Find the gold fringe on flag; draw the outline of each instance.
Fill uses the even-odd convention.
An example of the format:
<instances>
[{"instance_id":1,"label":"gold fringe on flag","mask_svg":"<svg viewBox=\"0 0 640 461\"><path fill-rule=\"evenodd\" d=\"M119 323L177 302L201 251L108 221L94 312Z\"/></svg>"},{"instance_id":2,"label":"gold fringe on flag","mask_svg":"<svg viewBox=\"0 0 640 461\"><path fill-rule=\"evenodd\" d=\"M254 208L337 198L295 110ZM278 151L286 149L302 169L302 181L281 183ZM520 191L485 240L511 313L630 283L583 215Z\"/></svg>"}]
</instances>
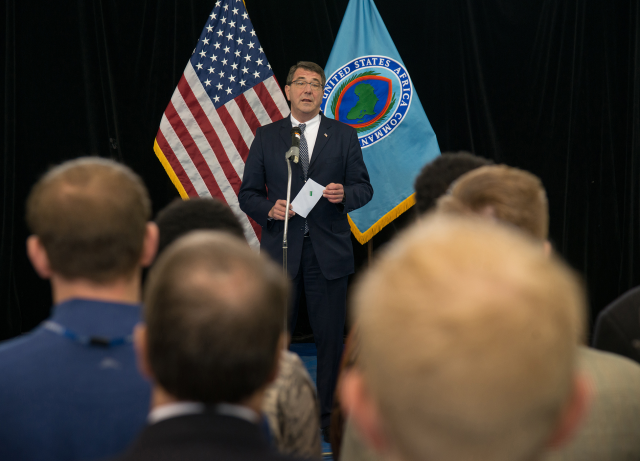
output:
<instances>
[{"instance_id":1,"label":"gold fringe on flag","mask_svg":"<svg viewBox=\"0 0 640 461\"><path fill-rule=\"evenodd\" d=\"M184 188L173 169L158 144L156 139L154 142L154 150L157 156L174 185L178 191L180 195L184 200L188 200L189 197Z\"/></svg>"},{"instance_id":2,"label":"gold fringe on flag","mask_svg":"<svg viewBox=\"0 0 640 461\"><path fill-rule=\"evenodd\" d=\"M363 233L360 231L350 217L348 217L352 232L359 243L363 245L369 241L375 235L381 231L384 227L410 208L415 204L415 194L410 195L410 196L388 212L379 220Z\"/></svg>"}]
</instances>

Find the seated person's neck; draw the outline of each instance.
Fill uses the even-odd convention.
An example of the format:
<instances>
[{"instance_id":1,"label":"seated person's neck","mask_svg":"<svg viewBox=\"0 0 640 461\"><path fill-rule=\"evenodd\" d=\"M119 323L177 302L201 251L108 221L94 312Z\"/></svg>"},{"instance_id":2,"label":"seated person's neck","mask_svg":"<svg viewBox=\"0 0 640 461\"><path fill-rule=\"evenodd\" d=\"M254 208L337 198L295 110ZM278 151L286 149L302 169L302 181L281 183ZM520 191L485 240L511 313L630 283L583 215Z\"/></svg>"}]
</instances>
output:
<instances>
[{"instance_id":1,"label":"seated person's neck","mask_svg":"<svg viewBox=\"0 0 640 461\"><path fill-rule=\"evenodd\" d=\"M55 274L51 276L51 282L53 301L56 304L75 298L92 299L106 301L128 303L139 303L141 298L140 279L140 274L138 271L130 276L117 279L111 282L102 284L86 279L67 279Z\"/></svg>"}]
</instances>

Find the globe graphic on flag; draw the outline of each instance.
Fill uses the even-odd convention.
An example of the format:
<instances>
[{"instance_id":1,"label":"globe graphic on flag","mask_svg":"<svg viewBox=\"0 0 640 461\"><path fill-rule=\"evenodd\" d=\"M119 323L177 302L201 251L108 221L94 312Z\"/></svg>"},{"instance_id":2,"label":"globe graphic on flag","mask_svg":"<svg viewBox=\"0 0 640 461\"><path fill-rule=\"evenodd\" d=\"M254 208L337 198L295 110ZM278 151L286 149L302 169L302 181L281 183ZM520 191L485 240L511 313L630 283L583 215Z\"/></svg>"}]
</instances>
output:
<instances>
[{"instance_id":1,"label":"globe graphic on flag","mask_svg":"<svg viewBox=\"0 0 640 461\"><path fill-rule=\"evenodd\" d=\"M367 126L377 121L380 117L387 109L391 99L391 80L384 77L369 76L360 78L350 83L341 96L336 109L336 118L342 122L358 128Z\"/></svg>"}]
</instances>

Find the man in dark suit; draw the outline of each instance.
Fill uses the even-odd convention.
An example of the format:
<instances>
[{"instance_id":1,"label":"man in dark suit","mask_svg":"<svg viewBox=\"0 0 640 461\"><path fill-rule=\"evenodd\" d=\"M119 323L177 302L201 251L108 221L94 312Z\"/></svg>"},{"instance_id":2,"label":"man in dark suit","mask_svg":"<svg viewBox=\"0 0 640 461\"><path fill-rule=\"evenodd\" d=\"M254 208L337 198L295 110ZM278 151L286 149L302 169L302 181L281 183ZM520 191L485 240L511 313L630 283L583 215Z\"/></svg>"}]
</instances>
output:
<instances>
[{"instance_id":1,"label":"man in dark suit","mask_svg":"<svg viewBox=\"0 0 640 461\"><path fill-rule=\"evenodd\" d=\"M316 387L300 357L295 353L283 348L280 355L278 375L265 392L262 407L263 418L268 424L273 446L281 453L306 458L321 458L321 452L319 409ZM160 211L155 219L159 232L158 254L179 238L196 230L215 230L231 234L246 242L242 225L227 204L215 198L194 198L183 200L178 198Z\"/></svg>"},{"instance_id":2,"label":"man in dark suit","mask_svg":"<svg viewBox=\"0 0 640 461\"><path fill-rule=\"evenodd\" d=\"M226 233L213 231L195 231L168 246L150 271L145 291L144 325L136 326L134 338L139 368L153 383L149 424L121 460L193 460L226 459L249 460L285 458L271 451L260 427L260 407L265 389L276 375L279 354L285 343L281 321L288 295L287 280L276 265L254 252L241 240Z\"/></svg>"},{"instance_id":3,"label":"man in dark suit","mask_svg":"<svg viewBox=\"0 0 640 461\"><path fill-rule=\"evenodd\" d=\"M321 405L321 426L326 439L330 420L332 402L342 349L346 307L347 276L354 272L353 252L347 213L363 206L370 201L373 193L355 129L335 120L329 119L319 112L326 78L321 67L312 62L300 62L290 68L285 88L286 95L291 104L291 116L258 129L246 163L239 199L241 209L262 226L261 250L270 255L275 261L282 262L282 246L286 203L287 171L285 153L291 144L291 128L297 126L303 131L300 142L300 163L292 165L293 172L291 197L295 197L309 178L325 187L323 196L308 215L306 219L289 210L288 256L287 267L293 282L293 306L290 318L290 328L295 327L298 301L304 288L310 321L318 351L318 389Z\"/></svg>"}]
</instances>

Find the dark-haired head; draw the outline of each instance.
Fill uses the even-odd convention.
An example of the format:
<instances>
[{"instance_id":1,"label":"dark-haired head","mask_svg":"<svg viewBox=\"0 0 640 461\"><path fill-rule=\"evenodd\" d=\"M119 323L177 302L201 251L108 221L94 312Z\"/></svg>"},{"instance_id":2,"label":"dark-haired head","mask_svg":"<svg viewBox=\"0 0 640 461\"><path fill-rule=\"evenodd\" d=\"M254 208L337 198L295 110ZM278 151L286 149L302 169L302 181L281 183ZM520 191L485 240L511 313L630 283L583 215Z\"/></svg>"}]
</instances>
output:
<instances>
[{"instance_id":1,"label":"dark-haired head","mask_svg":"<svg viewBox=\"0 0 640 461\"><path fill-rule=\"evenodd\" d=\"M187 233L196 230L217 230L227 232L244 240L245 236L241 224L228 205L217 199L209 198L192 198L188 200L176 199L158 213L155 221L158 226L160 234L158 255L170 244L177 239Z\"/></svg>"},{"instance_id":2,"label":"dark-haired head","mask_svg":"<svg viewBox=\"0 0 640 461\"><path fill-rule=\"evenodd\" d=\"M461 151L456 153L450 152L443 153L431 162L424 166L416 179L414 184L416 203L416 210L420 215L434 208L439 197L446 193L452 183L461 176L466 173L480 167L493 164L492 161L472 154L468 152Z\"/></svg>"}]
</instances>

